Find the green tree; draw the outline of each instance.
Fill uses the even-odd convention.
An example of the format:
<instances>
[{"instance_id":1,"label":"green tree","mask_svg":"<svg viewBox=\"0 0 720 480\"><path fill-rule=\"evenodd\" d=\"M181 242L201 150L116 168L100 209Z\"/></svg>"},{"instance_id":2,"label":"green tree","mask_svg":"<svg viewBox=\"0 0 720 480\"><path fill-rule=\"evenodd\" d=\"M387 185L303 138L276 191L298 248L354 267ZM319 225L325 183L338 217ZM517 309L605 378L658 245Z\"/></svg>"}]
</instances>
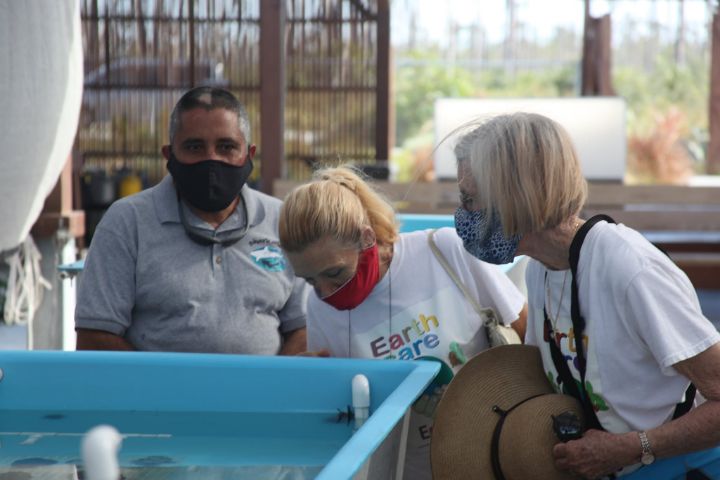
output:
<instances>
[{"instance_id":1,"label":"green tree","mask_svg":"<svg viewBox=\"0 0 720 480\"><path fill-rule=\"evenodd\" d=\"M396 131L396 142L399 146L407 139L413 136L422 126L426 122L432 119L435 99L446 97L468 97L473 95L476 91L471 75L464 69L449 67L442 64L433 62L431 57L415 54L410 57L410 61L418 61L410 66L406 66L397 70L395 96L397 126Z\"/></svg>"}]
</instances>

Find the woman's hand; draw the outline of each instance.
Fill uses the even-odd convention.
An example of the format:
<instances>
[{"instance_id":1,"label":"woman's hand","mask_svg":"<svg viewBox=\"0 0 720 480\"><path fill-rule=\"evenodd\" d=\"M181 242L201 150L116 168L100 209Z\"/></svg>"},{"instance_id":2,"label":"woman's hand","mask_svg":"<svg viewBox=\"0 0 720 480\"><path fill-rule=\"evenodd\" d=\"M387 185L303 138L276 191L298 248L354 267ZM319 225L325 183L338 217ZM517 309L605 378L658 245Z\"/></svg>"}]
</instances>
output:
<instances>
[{"instance_id":1,"label":"woman's hand","mask_svg":"<svg viewBox=\"0 0 720 480\"><path fill-rule=\"evenodd\" d=\"M585 479L595 479L616 472L621 468L638 462L641 454L641 444L637 432L632 432L624 434L614 434L598 430L588 430L581 439L556 444L552 450L557 468L571 473Z\"/></svg>"},{"instance_id":2,"label":"woman's hand","mask_svg":"<svg viewBox=\"0 0 720 480\"><path fill-rule=\"evenodd\" d=\"M305 351L297 354L297 356L316 357L330 357L330 352L326 349L322 349L318 351Z\"/></svg>"}]
</instances>

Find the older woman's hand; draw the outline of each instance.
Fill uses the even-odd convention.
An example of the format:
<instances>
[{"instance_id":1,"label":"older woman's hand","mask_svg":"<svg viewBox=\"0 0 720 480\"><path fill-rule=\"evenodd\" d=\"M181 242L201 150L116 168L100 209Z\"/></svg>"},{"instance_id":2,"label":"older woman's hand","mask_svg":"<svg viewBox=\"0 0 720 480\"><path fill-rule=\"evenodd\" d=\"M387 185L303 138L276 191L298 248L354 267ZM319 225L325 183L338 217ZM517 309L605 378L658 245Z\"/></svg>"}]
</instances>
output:
<instances>
[{"instance_id":1,"label":"older woman's hand","mask_svg":"<svg viewBox=\"0 0 720 480\"><path fill-rule=\"evenodd\" d=\"M597 430L588 430L583 437L577 440L557 444L552 450L557 468L587 479L595 479L615 472L625 466L638 462L641 454L641 446L637 431L619 435Z\"/></svg>"}]
</instances>

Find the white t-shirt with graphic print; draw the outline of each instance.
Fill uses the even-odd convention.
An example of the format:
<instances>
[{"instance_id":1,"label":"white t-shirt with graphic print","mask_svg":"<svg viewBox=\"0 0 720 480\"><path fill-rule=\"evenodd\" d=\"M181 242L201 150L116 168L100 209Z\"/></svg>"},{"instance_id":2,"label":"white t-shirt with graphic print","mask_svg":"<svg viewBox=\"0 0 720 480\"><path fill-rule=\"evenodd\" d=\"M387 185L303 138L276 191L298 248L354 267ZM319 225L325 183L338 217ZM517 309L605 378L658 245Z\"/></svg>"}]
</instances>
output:
<instances>
[{"instance_id":1,"label":"white t-shirt with graphic print","mask_svg":"<svg viewBox=\"0 0 720 480\"><path fill-rule=\"evenodd\" d=\"M677 404L684 399L684 393L690 382L671 366L699 354L720 340L720 335L710 321L702 314L695 290L686 275L664 254L637 232L624 226L600 221L588 233L580 252L578 268L578 290L580 310L586 321L584 340L587 361L586 387L600 422L606 430L616 433L651 429L669 421ZM572 327L571 308L571 270L551 271L535 260L530 260L526 275L528 290L528 326L525 343L540 346L546 373L558 390L557 374L544 333L543 305L548 305L547 312L551 322L556 324L556 336L560 341L560 347L574 377L579 381L580 375L577 366L576 337Z\"/></svg>"},{"instance_id":2,"label":"white t-shirt with graphic print","mask_svg":"<svg viewBox=\"0 0 720 480\"><path fill-rule=\"evenodd\" d=\"M309 352L328 348L332 356L340 357L415 360L420 359L433 359L444 364L435 381L415 403L410 421L404 479L431 479L429 446L434 409L446 384L467 360L488 347L486 334L479 317L438 261L428 245L428 230L401 234L396 243L390 269L360 306L350 311L340 311L320 300L315 293L311 293L308 305L307 335ZM454 229L442 228L435 233L434 240L462 281L483 307L492 307L501 321L507 325L516 320L525 302L525 298L497 266L481 262L466 252Z\"/></svg>"}]
</instances>

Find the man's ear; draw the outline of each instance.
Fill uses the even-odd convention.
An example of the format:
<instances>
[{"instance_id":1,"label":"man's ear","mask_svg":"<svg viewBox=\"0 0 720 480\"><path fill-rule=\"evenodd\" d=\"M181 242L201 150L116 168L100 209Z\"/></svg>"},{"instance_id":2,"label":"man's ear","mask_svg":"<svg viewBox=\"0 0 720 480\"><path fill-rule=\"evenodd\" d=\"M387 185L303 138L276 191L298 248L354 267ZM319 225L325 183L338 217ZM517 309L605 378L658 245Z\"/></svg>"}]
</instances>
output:
<instances>
[{"instance_id":1,"label":"man's ear","mask_svg":"<svg viewBox=\"0 0 720 480\"><path fill-rule=\"evenodd\" d=\"M163 145L161 148L161 152L163 156L166 160L169 160L170 158L171 150L171 146L169 145Z\"/></svg>"},{"instance_id":2,"label":"man's ear","mask_svg":"<svg viewBox=\"0 0 720 480\"><path fill-rule=\"evenodd\" d=\"M248 147L248 155L250 159L254 158L256 151L256 145L254 144L250 144Z\"/></svg>"}]
</instances>

